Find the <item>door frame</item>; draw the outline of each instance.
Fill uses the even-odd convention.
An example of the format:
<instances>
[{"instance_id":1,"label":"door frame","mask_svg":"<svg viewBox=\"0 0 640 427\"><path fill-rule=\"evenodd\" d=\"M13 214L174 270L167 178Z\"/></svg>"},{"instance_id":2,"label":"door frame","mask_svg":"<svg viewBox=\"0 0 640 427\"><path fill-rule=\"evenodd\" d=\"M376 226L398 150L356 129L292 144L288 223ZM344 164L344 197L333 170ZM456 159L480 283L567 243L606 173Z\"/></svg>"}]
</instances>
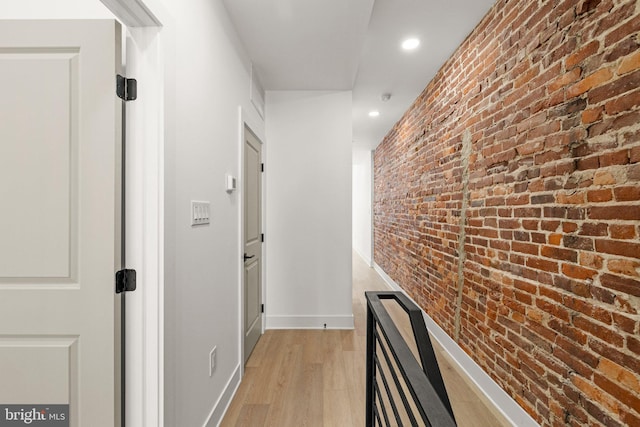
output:
<instances>
[{"instance_id":1,"label":"door frame","mask_svg":"<svg viewBox=\"0 0 640 427\"><path fill-rule=\"evenodd\" d=\"M126 307L127 315L127 344L126 425L148 427L164 425L164 157L165 121L171 112L165 109L167 94L164 67L168 42L160 36L172 19L167 11L155 0L100 0L127 28L128 32L134 40L145 42L146 48L133 51L138 66L126 68L127 77L136 78L139 82L139 97L136 101L136 127L142 130L142 136L134 135L129 139L127 148L129 161L127 165L126 199L127 235L126 239L127 267L136 269L141 280L137 290L129 295ZM136 221L135 217L143 214L147 221Z\"/></svg>"},{"instance_id":2,"label":"door frame","mask_svg":"<svg viewBox=\"0 0 640 427\"><path fill-rule=\"evenodd\" d=\"M128 164L127 169L137 169L138 174L129 174L126 189L130 196L138 196L139 203L136 209L141 209L153 217L153 224L138 228L130 221L127 229L130 236L144 236L134 245L127 239L127 254L129 260L143 260L140 266L136 265L140 280L138 290L130 295L127 312L137 311L136 315L129 315L127 323L127 337L133 339L139 338L143 345L129 347L132 351L126 355L127 365L135 368L139 378L134 391L127 380L127 421L131 416L142 417L143 422L128 421L127 426L155 427L164 425L164 247L164 141L174 137L175 95L170 86L174 72L175 42L173 36L175 29L173 18L159 0L99 0L121 24L133 33L146 32L145 37L152 38L146 49L134 52L139 64L145 65L135 70L128 69L128 75L140 81L139 92L150 91L155 95L149 103L142 96L136 102L141 108L139 121L136 115L136 124L158 138L143 140L145 154L154 154L147 157L143 156L134 164ZM47 17L47 12L39 14L36 19L86 18L64 5ZM137 372L136 358L144 365ZM141 175L145 182L140 187ZM144 298L140 298L144 287Z\"/></svg>"},{"instance_id":3,"label":"door frame","mask_svg":"<svg viewBox=\"0 0 640 427\"><path fill-rule=\"evenodd\" d=\"M244 163L245 127L249 129L257 138L262 145L262 163L266 165L266 141L264 127L264 122L255 119L240 105L239 110L239 171L238 176L239 180L238 191L239 215L238 219L239 239L237 259L238 263L239 319L239 328L238 332L239 342L239 351L240 379L244 376L245 355L244 342L244 320L245 316L244 301L244 263L243 259L244 249L244 217L245 213L244 198ZM265 303L266 297L266 259L267 255L266 242L268 236L266 228L266 184L267 176L265 167L265 172L263 172L261 182L261 193L262 197L261 210L262 231L265 236L265 242L262 246L261 299L261 303ZM262 335L265 331L265 317L266 313L262 313Z\"/></svg>"}]
</instances>

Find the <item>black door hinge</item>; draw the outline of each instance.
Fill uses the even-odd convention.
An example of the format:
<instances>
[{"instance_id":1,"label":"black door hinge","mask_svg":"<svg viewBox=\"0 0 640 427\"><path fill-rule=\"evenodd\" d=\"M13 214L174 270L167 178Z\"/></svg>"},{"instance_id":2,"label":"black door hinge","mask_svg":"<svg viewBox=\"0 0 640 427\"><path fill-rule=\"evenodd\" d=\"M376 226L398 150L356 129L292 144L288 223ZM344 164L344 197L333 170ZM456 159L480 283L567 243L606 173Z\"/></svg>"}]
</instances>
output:
<instances>
[{"instance_id":1,"label":"black door hinge","mask_svg":"<svg viewBox=\"0 0 640 427\"><path fill-rule=\"evenodd\" d=\"M115 289L116 293L136 291L136 271L132 269L124 269L116 272L116 284Z\"/></svg>"},{"instance_id":2,"label":"black door hinge","mask_svg":"<svg viewBox=\"0 0 640 427\"><path fill-rule=\"evenodd\" d=\"M261 163L261 172L264 172L265 166L264 168L264 163Z\"/></svg>"},{"instance_id":3,"label":"black door hinge","mask_svg":"<svg viewBox=\"0 0 640 427\"><path fill-rule=\"evenodd\" d=\"M116 92L118 97L125 101L132 101L137 99L137 81L134 79L129 79L122 76L118 74L116 77Z\"/></svg>"},{"instance_id":4,"label":"black door hinge","mask_svg":"<svg viewBox=\"0 0 640 427\"><path fill-rule=\"evenodd\" d=\"M264 313L264 304L261 304L261 312Z\"/></svg>"},{"instance_id":5,"label":"black door hinge","mask_svg":"<svg viewBox=\"0 0 640 427\"><path fill-rule=\"evenodd\" d=\"M264 238L265 240L264 236L264 233L262 233L261 236L261 242L264 243Z\"/></svg>"}]
</instances>

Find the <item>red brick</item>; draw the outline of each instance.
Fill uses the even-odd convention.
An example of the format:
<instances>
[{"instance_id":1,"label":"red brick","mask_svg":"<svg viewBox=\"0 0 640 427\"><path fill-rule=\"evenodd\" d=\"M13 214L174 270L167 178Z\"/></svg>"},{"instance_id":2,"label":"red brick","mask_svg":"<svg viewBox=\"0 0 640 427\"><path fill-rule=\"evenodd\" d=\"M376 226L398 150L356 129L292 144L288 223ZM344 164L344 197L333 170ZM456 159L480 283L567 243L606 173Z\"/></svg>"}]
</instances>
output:
<instances>
[{"instance_id":1,"label":"red brick","mask_svg":"<svg viewBox=\"0 0 640 427\"><path fill-rule=\"evenodd\" d=\"M624 165L629 163L629 154L628 150L622 150L617 152L607 153L600 155L599 160L600 167L603 167L619 165Z\"/></svg>"},{"instance_id":2,"label":"red brick","mask_svg":"<svg viewBox=\"0 0 640 427\"><path fill-rule=\"evenodd\" d=\"M552 261L536 258L528 258L526 262L527 266L535 269L540 270L556 273L558 272L558 262Z\"/></svg>"},{"instance_id":3,"label":"red brick","mask_svg":"<svg viewBox=\"0 0 640 427\"><path fill-rule=\"evenodd\" d=\"M603 61L607 63L615 62L619 59L624 57L632 53L637 50L638 44L636 41L631 38L626 38L617 43L609 49L606 52L603 56Z\"/></svg>"},{"instance_id":4,"label":"red brick","mask_svg":"<svg viewBox=\"0 0 640 427\"><path fill-rule=\"evenodd\" d=\"M578 67L577 67L557 78L548 85L548 89L550 93L555 91L579 80L582 70Z\"/></svg>"},{"instance_id":5,"label":"red brick","mask_svg":"<svg viewBox=\"0 0 640 427\"><path fill-rule=\"evenodd\" d=\"M600 120L604 109L603 105L598 107L591 108L583 111L581 116L583 124L590 124Z\"/></svg>"},{"instance_id":6,"label":"red brick","mask_svg":"<svg viewBox=\"0 0 640 427\"><path fill-rule=\"evenodd\" d=\"M555 340L557 345L556 349L562 349L566 351L570 354L573 363L569 364L570 367L580 367L578 371L589 377L598 362L598 358L594 355L581 347L579 347L572 342L559 336ZM566 364L570 360L563 359ZM581 364L575 363L576 362L581 362ZM555 348L554 353L555 355Z\"/></svg>"},{"instance_id":7,"label":"red brick","mask_svg":"<svg viewBox=\"0 0 640 427\"><path fill-rule=\"evenodd\" d=\"M549 231L557 231L561 223L560 221L550 220L544 220L546 221L541 221L540 225L542 230Z\"/></svg>"},{"instance_id":8,"label":"red brick","mask_svg":"<svg viewBox=\"0 0 640 427\"><path fill-rule=\"evenodd\" d=\"M562 264L562 273L569 277L575 278L577 279L584 280L592 278L593 276L597 274L597 271L589 269L584 268L573 264Z\"/></svg>"},{"instance_id":9,"label":"red brick","mask_svg":"<svg viewBox=\"0 0 640 427\"><path fill-rule=\"evenodd\" d=\"M636 260L624 259L612 259L607 262L607 267L610 272L630 276L640 277L640 261Z\"/></svg>"},{"instance_id":10,"label":"red brick","mask_svg":"<svg viewBox=\"0 0 640 427\"><path fill-rule=\"evenodd\" d=\"M593 239L590 238L580 237L573 235L564 235L563 238L563 245L568 248L592 251L594 247Z\"/></svg>"},{"instance_id":11,"label":"red brick","mask_svg":"<svg viewBox=\"0 0 640 427\"><path fill-rule=\"evenodd\" d=\"M584 170L595 169L599 168L599 157L597 156L590 156L592 157L578 159L577 164L577 169L580 170Z\"/></svg>"},{"instance_id":12,"label":"red brick","mask_svg":"<svg viewBox=\"0 0 640 427\"><path fill-rule=\"evenodd\" d=\"M519 146L516 149L519 155L524 156L535 153L539 152L544 146L544 140L539 140L537 141L532 141L528 143Z\"/></svg>"},{"instance_id":13,"label":"red brick","mask_svg":"<svg viewBox=\"0 0 640 427\"><path fill-rule=\"evenodd\" d=\"M613 80L612 82L597 88L591 91L588 96L589 103L594 105L604 101L606 101L628 92L636 90L640 84L640 70ZM623 110L617 110L618 112Z\"/></svg>"},{"instance_id":14,"label":"red brick","mask_svg":"<svg viewBox=\"0 0 640 427\"><path fill-rule=\"evenodd\" d=\"M568 309L582 313L602 323L608 324L612 322L612 318L611 311L594 305L588 296L580 295L581 298L568 297L563 299L563 303Z\"/></svg>"},{"instance_id":15,"label":"red brick","mask_svg":"<svg viewBox=\"0 0 640 427\"><path fill-rule=\"evenodd\" d=\"M618 187L614 189L614 194L617 201L635 201L640 200L640 186L627 186L623 187Z\"/></svg>"},{"instance_id":16,"label":"red brick","mask_svg":"<svg viewBox=\"0 0 640 427\"><path fill-rule=\"evenodd\" d=\"M622 25L621 25L615 30L608 34L605 38L605 42L606 46L610 46L620 40L626 36L631 34L640 30L640 14L637 14L635 17Z\"/></svg>"},{"instance_id":17,"label":"red brick","mask_svg":"<svg viewBox=\"0 0 640 427\"><path fill-rule=\"evenodd\" d=\"M623 425L628 426L635 426L640 425L640 416L634 414L630 412L625 412L621 413L621 421Z\"/></svg>"},{"instance_id":18,"label":"red brick","mask_svg":"<svg viewBox=\"0 0 640 427\"><path fill-rule=\"evenodd\" d=\"M587 192L587 201L590 202L597 202L595 203L611 201L613 199L612 190L610 189L600 189L596 190L591 190Z\"/></svg>"},{"instance_id":19,"label":"red brick","mask_svg":"<svg viewBox=\"0 0 640 427\"><path fill-rule=\"evenodd\" d=\"M608 236L608 225L605 223L595 223L585 222L582 226L579 235L592 236Z\"/></svg>"},{"instance_id":20,"label":"red brick","mask_svg":"<svg viewBox=\"0 0 640 427\"><path fill-rule=\"evenodd\" d=\"M640 111L625 111L624 113L614 117L610 117L589 127L589 137L595 137L600 135L609 134L636 125L640 120Z\"/></svg>"},{"instance_id":21,"label":"red brick","mask_svg":"<svg viewBox=\"0 0 640 427\"><path fill-rule=\"evenodd\" d=\"M577 83L573 85L567 89L567 98L571 98L582 94L594 88L602 85L608 81L614 76L611 70L607 68L598 70L598 71L586 77Z\"/></svg>"},{"instance_id":22,"label":"red brick","mask_svg":"<svg viewBox=\"0 0 640 427\"><path fill-rule=\"evenodd\" d=\"M611 275L609 274L603 274L600 280L601 283L604 287L625 293L636 297L640 297L640 281L634 279Z\"/></svg>"},{"instance_id":23,"label":"red brick","mask_svg":"<svg viewBox=\"0 0 640 427\"><path fill-rule=\"evenodd\" d=\"M620 206L602 206L604 207L595 206L588 209L588 217L591 219L614 220L640 220L640 206L636 205L622 205Z\"/></svg>"},{"instance_id":24,"label":"red brick","mask_svg":"<svg viewBox=\"0 0 640 427\"><path fill-rule=\"evenodd\" d=\"M579 264L584 267L591 268L599 270L603 267L603 259L600 255L590 252L581 252L580 255Z\"/></svg>"},{"instance_id":25,"label":"red brick","mask_svg":"<svg viewBox=\"0 0 640 427\"><path fill-rule=\"evenodd\" d=\"M597 385L614 397L618 401L633 409L640 414L640 398L637 394L624 389L603 376L598 374L594 375L595 384Z\"/></svg>"},{"instance_id":26,"label":"red brick","mask_svg":"<svg viewBox=\"0 0 640 427\"><path fill-rule=\"evenodd\" d=\"M594 10L599 4L601 0L581 0L577 6L576 10L576 14L579 16Z\"/></svg>"},{"instance_id":27,"label":"red brick","mask_svg":"<svg viewBox=\"0 0 640 427\"><path fill-rule=\"evenodd\" d=\"M610 343L618 347L623 347L624 339L620 334L612 330L609 325L606 327L590 320L582 316L574 316L572 319L572 324L579 329L608 343Z\"/></svg>"},{"instance_id":28,"label":"red brick","mask_svg":"<svg viewBox=\"0 0 640 427\"><path fill-rule=\"evenodd\" d=\"M596 240L596 249L598 252L602 252L615 255L619 255L628 257L633 258L638 258L640 251L640 244L636 243L620 241L602 240Z\"/></svg>"},{"instance_id":29,"label":"red brick","mask_svg":"<svg viewBox=\"0 0 640 427\"><path fill-rule=\"evenodd\" d=\"M585 59L589 57L598 52L600 46L600 42L598 40L594 40L580 48L576 53L570 55L566 58L565 63L567 68L571 68Z\"/></svg>"},{"instance_id":30,"label":"red brick","mask_svg":"<svg viewBox=\"0 0 640 427\"><path fill-rule=\"evenodd\" d=\"M632 239L636 237L635 226L631 225L625 225L613 224L609 226L609 228L611 237L615 239Z\"/></svg>"},{"instance_id":31,"label":"red brick","mask_svg":"<svg viewBox=\"0 0 640 427\"><path fill-rule=\"evenodd\" d=\"M640 68L640 51L638 51L624 59L621 63L617 71L621 75L635 70Z\"/></svg>"},{"instance_id":32,"label":"red brick","mask_svg":"<svg viewBox=\"0 0 640 427\"><path fill-rule=\"evenodd\" d=\"M631 354L626 354L615 348L604 343L593 340L594 341L589 341L589 348L593 351L615 362L620 365L624 366L640 375L640 358ZM627 338L627 342L631 341L631 337Z\"/></svg>"},{"instance_id":33,"label":"red brick","mask_svg":"<svg viewBox=\"0 0 640 427\"><path fill-rule=\"evenodd\" d=\"M541 255L548 258L552 258L565 261L577 262L578 258L578 254L576 250L565 249L554 246L543 246L541 249Z\"/></svg>"},{"instance_id":34,"label":"red brick","mask_svg":"<svg viewBox=\"0 0 640 427\"><path fill-rule=\"evenodd\" d=\"M562 241L562 235L560 234L551 234L548 239L549 244L554 245L559 245Z\"/></svg>"},{"instance_id":35,"label":"red brick","mask_svg":"<svg viewBox=\"0 0 640 427\"><path fill-rule=\"evenodd\" d=\"M634 334L636 325L637 325L637 321L632 318L626 316L622 314L617 313L613 313L613 325L618 329L627 333ZM640 386L638 389L640 390Z\"/></svg>"},{"instance_id":36,"label":"red brick","mask_svg":"<svg viewBox=\"0 0 640 427\"><path fill-rule=\"evenodd\" d=\"M627 339L627 345L630 350L640 356L640 340L636 338L632 337L631 337Z\"/></svg>"},{"instance_id":37,"label":"red brick","mask_svg":"<svg viewBox=\"0 0 640 427\"><path fill-rule=\"evenodd\" d=\"M525 253L535 255L539 254L538 253L538 246L533 244L525 243L521 242L517 242L513 241L511 245L511 249L516 252Z\"/></svg>"},{"instance_id":38,"label":"red brick","mask_svg":"<svg viewBox=\"0 0 640 427\"><path fill-rule=\"evenodd\" d=\"M640 91L635 91L627 93L620 97L614 100L610 101L605 104L605 112L609 115L614 115L619 113L623 111L629 110L640 105ZM639 86L640 85L640 81L638 81Z\"/></svg>"}]
</instances>

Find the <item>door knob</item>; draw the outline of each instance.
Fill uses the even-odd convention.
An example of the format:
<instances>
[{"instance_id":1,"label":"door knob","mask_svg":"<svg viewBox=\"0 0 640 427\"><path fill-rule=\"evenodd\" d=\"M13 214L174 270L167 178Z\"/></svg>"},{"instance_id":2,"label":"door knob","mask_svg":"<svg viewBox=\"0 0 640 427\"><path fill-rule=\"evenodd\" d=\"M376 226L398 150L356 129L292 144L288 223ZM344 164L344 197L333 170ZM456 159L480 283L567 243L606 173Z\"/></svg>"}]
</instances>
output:
<instances>
[{"instance_id":1,"label":"door knob","mask_svg":"<svg viewBox=\"0 0 640 427\"><path fill-rule=\"evenodd\" d=\"M255 257L255 255L249 256L247 256L246 252L244 255L244 261L246 261L247 260Z\"/></svg>"}]
</instances>

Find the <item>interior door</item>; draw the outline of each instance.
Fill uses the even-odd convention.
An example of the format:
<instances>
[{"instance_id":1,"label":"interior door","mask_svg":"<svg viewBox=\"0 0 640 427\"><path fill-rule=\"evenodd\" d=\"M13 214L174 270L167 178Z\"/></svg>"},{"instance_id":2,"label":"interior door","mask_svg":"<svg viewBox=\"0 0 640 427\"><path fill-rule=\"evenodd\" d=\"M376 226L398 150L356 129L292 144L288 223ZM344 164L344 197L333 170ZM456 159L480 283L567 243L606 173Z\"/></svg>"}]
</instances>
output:
<instances>
[{"instance_id":1,"label":"interior door","mask_svg":"<svg viewBox=\"0 0 640 427\"><path fill-rule=\"evenodd\" d=\"M33 415L33 420L63 420L59 425L113 427L116 423L118 385L119 341L115 320L119 302L114 292L114 273L119 268L120 250L120 188L121 102L115 95L115 77L119 70L121 28L114 20L74 21L0 21L0 79L3 90L0 103L0 425L7 418Z\"/></svg>"},{"instance_id":2,"label":"interior door","mask_svg":"<svg viewBox=\"0 0 640 427\"><path fill-rule=\"evenodd\" d=\"M262 144L249 129L245 126L244 161L244 277L244 356L246 362L262 333L262 242L261 195L262 191L261 178L261 154Z\"/></svg>"}]
</instances>

